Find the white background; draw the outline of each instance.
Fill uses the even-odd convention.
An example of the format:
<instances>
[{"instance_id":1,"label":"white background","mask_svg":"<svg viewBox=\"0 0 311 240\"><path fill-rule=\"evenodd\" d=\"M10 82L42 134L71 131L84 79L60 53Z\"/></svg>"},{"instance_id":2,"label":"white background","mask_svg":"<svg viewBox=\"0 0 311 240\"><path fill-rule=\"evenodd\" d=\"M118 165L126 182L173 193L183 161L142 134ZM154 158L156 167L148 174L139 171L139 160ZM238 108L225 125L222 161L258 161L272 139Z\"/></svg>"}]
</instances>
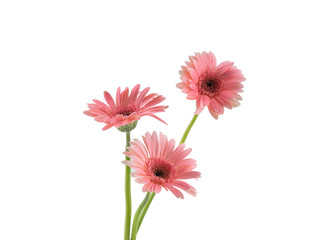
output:
<instances>
[{"instance_id":1,"label":"white background","mask_svg":"<svg viewBox=\"0 0 311 240\"><path fill-rule=\"evenodd\" d=\"M168 122L168 126L148 117L142 118L132 135L139 138L147 131L161 131L170 137L179 140L195 109L195 102L187 100L175 85L179 80L180 68L193 52L213 51L219 61L232 60L244 73L246 80L241 106L233 110L227 110L216 122L205 109L199 117L186 142L187 146L193 148L192 157L198 160L198 170L202 172L202 179L190 182L199 191L196 198L185 194L185 200L176 199L170 192L163 191L155 197L138 236L140 240L176 239L217 240L262 240L289 239L310 240L311 236L310 89L310 41L310 8L305 1L83 1L4 1L0 2L0 81L1 114L0 213L0 240L36 240L123 239L124 203L123 186L124 168L122 164L125 136L115 129L102 132L103 125L82 114L93 98L103 100L103 91L107 90L114 95L118 86L131 88L137 83L165 96L169 110L158 115ZM133 183L133 210L144 197L139 184Z\"/></svg>"}]
</instances>

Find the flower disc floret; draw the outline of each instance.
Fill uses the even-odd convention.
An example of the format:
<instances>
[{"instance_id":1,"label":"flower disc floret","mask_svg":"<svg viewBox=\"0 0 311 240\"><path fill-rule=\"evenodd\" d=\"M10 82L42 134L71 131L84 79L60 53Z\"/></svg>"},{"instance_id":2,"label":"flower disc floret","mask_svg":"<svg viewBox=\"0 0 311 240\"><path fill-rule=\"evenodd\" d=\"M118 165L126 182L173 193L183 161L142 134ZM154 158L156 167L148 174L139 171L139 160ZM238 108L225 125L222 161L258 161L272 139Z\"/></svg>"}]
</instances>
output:
<instances>
[{"instance_id":1,"label":"flower disc floret","mask_svg":"<svg viewBox=\"0 0 311 240\"><path fill-rule=\"evenodd\" d=\"M152 157L147 161L146 162L146 173L149 177L150 175L150 180L155 183L161 184L166 182L170 182L175 176L176 174L176 170L174 165L165 159Z\"/></svg>"}]
</instances>

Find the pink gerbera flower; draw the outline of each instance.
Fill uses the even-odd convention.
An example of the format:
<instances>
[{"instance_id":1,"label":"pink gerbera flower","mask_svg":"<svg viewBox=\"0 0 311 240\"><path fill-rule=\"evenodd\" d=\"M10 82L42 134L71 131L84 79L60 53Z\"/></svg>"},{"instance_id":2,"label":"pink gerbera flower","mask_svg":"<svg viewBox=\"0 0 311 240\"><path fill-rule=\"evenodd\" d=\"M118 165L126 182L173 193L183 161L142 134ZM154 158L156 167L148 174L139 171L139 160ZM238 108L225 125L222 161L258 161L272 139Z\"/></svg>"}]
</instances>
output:
<instances>
[{"instance_id":1,"label":"pink gerbera flower","mask_svg":"<svg viewBox=\"0 0 311 240\"><path fill-rule=\"evenodd\" d=\"M187 99L196 100L196 109L195 114L201 113L205 106L209 109L209 111L214 118L217 119L219 115L224 113L224 107L231 109L240 105L238 101L242 99L238 92L242 92L243 85L240 83L245 80L245 79L240 70L235 67L233 62L225 61L217 66L216 59L212 52L208 53L205 52L201 53L195 53L195 56L189 56L190 62L186 62L186 66L182 66L180 73L181 82L177 84L177 87L187 94Z\"/></svg>"},{"instance_id":2,"label":"pink gerbera flower","mask_svg":"<svg viewBox=\"0 0 311 240\"><path fill-rule=\"evenodd\" d=\"M143 192L152 192L159 193L162 187L167 190L169 190L178 198L184 198L183 194L176 188L179 188L194 196L196 195L196 190L191 186L182 180L184 179L199 178L201 173L193 170L196 166L196 160L187 157L191 151L191 149L185 149L185 144L180 144L175 150L175 139L168 140L166 136L161 133L159 134L159 138L155 131L153 134L147 133L143 137L144 145L141 141L134 139L127 151L123 153L132 159L129 161L123 161L123 163L135 170L131 175L131 176L136 178L136 182L144 184L143 188Z\"/></svg>"},{"instance_id":3,"label":"pink gerbera flower","mask_svg":"<svg viewBox=\"0 0 311 240\"><path fill-rule=\"evenodd\" d=\"M153 114L158 112L162 112L168 107L163 105L155 106L165 100L165 97L162 96L155 93L147 94L150 88L146 88L140 92L140 86L138 83L132 90L130 94L128 88L121 92L120 86L117 90L116 97L116 101L114 101L112 97L108 92L104 91L104 97L107 103L106 104L98 100L93 100L94 103L88 104L89 110L85 111L84 113L89 116L94 117L95 120L99 122L103 122L107 125L102 130L106 130L114 126L115 127L122 131L129 131L136 127L137 121L143 116L150 116L155 118L166 124L163 120ZM121 126L125 126L125 125L129 126L123 129Z\"/></svg>"}]
</instances>

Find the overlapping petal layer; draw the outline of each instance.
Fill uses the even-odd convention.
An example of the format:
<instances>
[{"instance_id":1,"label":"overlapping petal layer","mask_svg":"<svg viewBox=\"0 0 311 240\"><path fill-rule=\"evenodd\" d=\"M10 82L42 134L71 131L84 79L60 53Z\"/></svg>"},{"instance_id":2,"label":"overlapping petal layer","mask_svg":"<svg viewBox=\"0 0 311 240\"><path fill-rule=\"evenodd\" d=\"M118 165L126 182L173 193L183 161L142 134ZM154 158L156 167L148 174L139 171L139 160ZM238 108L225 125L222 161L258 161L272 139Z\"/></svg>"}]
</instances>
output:
<instances>
[{"instance_id":1,"label":"overlapping petal layer","mask_svg":"<svg viewBox=\"0 0 311 240\"><path fill-rule=\"evenodd\" d=\"M175 139L168 140L166 136L161 133L158 136L156 132L151 133L153 134L147 133L143 137L143 142L135 138L128 149L124 154L132 159L129 161L123 161L123 163L135 170L131 175L136 178L136 182L144 184L143 189L144 192L152 192L159 193L162 187L167 190L169 190L178 198L185 198L179 188L194 196L197 194L195 188L182 180L186 179L199 178L201 174L197 171L192 171L196 166L196 160L187 157L190 153L192 149L185 149L185 144L181 144L175 148Z\"/></svg>"},{"instance_id":2,"label":"overlapping petal layer","mask_svg":"<svg viewBox=\"0 0 311 240\"><path fill-rule=\"evenodd\" d=\"M155 115L155 113L164 112L167 106L157 105L166 99L162 96L155 93L148 94L150 87L146 88L140 92L140 86L141 85L137 84L130 93L128 88L121 92L120 86L117 90L116 97L115 101L109 93L105 91L104 96L107 104L104 103L98 100L93 100L94 103L88 104L89 110L83 112L87 115L93 117L96 121L105 123L106 125L102 130L106 130L112 127L119 127L133 122L138 120L144 116L151 116L164 123L164 121Z\"/></svg>"},{"instance_id":3,"label":"overlapping petal layer","mask_svg":"<svg viewBox=\"0 0 311 240\"><path fill-rule=\"evenodd\" d=\"M189 56L189 62L186 62L186 66L182 66L182 70L180 70L180 78L182 82L177 83L177 87L187 94L187 99L196 100L196 109L195 114L200 114L206 105L211 115L216 119L220 115L224 113L224 107L231 109L240 105L239 101L243 99L241 97L238 93L243 91L241 82L246 80L240 70L236 68L232 62L227 61L217 65L216 58L212 52L208 53L204 52L202 53L195 53L195 56Z\"/></svg>"}]
</instances>

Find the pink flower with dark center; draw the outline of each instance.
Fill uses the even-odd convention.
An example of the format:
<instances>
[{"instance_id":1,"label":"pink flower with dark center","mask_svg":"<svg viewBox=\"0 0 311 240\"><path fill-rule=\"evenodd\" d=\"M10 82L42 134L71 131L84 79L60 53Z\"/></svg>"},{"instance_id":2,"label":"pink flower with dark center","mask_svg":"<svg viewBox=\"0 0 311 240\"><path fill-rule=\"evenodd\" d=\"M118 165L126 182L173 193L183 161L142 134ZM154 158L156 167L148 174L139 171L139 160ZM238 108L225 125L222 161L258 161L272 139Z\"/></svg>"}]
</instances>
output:
<instances>
[{"instance_id":1,"label":"pink flower with dark center","mask_svg":"<svg viewBox=\"0 0 311 240\"><path fill-rule=\"evenodd\" d=\"M189 56L190 62L186 62L186 66L182 66L182 70L180 70L180 77L182 81L176 85L183 92L187 94L187 99L196 100L196 109L195 114L200 114L204 108L206 106L211 114L216 120L224 111L224 107L231 109L240 105L239 100L243 100L242 99L238 92L243 92L241 82L246 80L240 70L235 67L232 62L226 61L218 65L217 66L215 55L211 52L208 53L204 52L202 53L195 53L195 56Z\"/></svg>"},{"instance_id":2,"label":"pink flower with dark center","mask_svg":"<svg viewBox=\"0 0 311 240\"><path fill-rule=\"evenodd\" d=\"M143 192L152 192L159 193L162 187L167 190L169 190L178 198L184 198L183 194L177 187L194 196L196 195L196 190L190 185L182 180L186 179L199 178L201 174L197 171L192 171L196 166L196 161L190 158L186 158L190 153L192 149L185 149L185 144L181 144L175 149L175 139L168 140L166 136L161 133L158 136L155 131L151 134L147 132L143 138L143 143L137 139L134 139L128 149L124 154L132 159L129 161L124 161L122 162L134 170L131 175L131 176L136 178L136 182L144 184L143 188Z\"/></svg>"},{"instance_id":3,"label":"pink flower with dark center","mask_svg":"<svg viewBox=\"0 0 311 240\"><path fill-rule=\"evenodd\" d=\"M140 86L141 85L137 84L130 93L128 88L121 92L120 86L117 90L116 97L116 101L114 101L112 97L108 92L104 91L104 97L107 103L106 104L98 100L93 100L94 103L88 104L89 110L85 111L84 113L89 116L93 117L96 121L105 123L106 125L102 130L106 130L114 126L115 127L120 129L121 126L127 125L132 123L136 126L137 120L144 116L150 116L155 118L166 124L165 122L154 114L160 112L164 112L167 107L162 105L157 105L166 99L162 96L155 93L148 94L150 87L146 88L140 92Z\"/></svg>"}]
</instances>

